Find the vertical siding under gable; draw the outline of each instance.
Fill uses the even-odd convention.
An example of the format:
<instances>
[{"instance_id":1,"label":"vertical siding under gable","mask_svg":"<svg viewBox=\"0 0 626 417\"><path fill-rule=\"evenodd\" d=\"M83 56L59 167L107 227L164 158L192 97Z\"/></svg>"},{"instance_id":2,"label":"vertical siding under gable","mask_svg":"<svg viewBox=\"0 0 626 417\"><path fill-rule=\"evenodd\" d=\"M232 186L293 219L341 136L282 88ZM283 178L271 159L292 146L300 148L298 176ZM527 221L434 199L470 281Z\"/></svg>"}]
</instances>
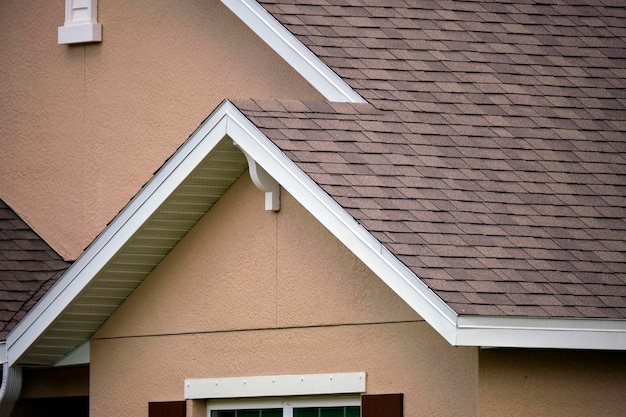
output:
<instances>
[{"instance_id":1,"label":"vertical siding under gable","mask_svg":"<svg viewBox=\"0 0 626 417\"><path fill-rule=\"evenodd\" d=\"M405 415L472 416L477 412L477 350L473 348L452 348L434 331L283 190L280 213L263 211L263 193L254 187L246 173L199 222L93 337L91 347L91 415L146 415L149 402L183 400L183 379L198 378L301 373L367 372L367 391L372 394L405 393Z\"/></svg>"}]
</instances>

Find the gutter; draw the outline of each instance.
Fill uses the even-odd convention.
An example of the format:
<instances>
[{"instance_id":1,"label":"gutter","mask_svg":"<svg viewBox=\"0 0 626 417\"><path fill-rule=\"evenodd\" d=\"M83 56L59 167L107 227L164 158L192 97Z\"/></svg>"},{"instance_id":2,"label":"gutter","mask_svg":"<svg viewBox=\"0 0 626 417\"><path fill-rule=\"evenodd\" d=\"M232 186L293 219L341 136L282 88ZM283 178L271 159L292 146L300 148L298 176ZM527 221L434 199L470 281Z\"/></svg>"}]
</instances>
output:
<instances>
[{"instance_id":1,"label":"gutter","mask_svg":"<svg viewBox=\"0 0 626 417\"><path fill-rule=\"evenodd\" d=\"M21 366L9 366L7 359L6 344L5 342L0 342L0 359L2 363L2 381L0 387L0 417L10 417L14 407L20 395L22 384L22 370Z\"/></svg>"}]
</instances>

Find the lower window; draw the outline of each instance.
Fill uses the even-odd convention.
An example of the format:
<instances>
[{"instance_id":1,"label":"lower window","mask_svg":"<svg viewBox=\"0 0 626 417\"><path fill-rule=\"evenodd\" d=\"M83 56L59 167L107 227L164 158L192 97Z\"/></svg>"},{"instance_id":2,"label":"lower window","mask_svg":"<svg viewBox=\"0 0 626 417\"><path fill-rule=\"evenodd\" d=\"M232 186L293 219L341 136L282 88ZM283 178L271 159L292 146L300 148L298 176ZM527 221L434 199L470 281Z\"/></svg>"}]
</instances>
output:
<instances>
[{"instance_id":1,"label":"lower window","mask_svg":"<svg viewBox=\"0 0 626 417\"><path fill-rule=\"evenodd\" d=\"M256 400L222 401L209 401L208 406L208 417L360 417L360 397L325 397L313 398L307 397L305 398L284 398Z\"/></svg>"},{"instance_id":2,"label":"lower window","mask_svg":"<svg viewBox=\"0 0 626 417\"><path fill-rule=\"evenodd\" d=\"M211 417L283 417L283 409L253 409L251 410L215 410L211 412Z\"/></svg>"}]
</instances>

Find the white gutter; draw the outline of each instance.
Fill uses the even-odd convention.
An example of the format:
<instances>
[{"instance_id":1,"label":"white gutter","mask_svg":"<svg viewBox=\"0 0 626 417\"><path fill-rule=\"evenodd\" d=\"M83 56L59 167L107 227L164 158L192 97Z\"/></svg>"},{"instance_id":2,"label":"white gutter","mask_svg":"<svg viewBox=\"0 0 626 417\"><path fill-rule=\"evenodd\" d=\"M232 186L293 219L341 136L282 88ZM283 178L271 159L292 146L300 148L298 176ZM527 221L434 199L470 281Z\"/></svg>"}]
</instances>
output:
<instances>
[{"instance_id":1,"label":"white gutter","mask_svg":"<svg viewBox=\"0 0 626 417\"><path fill-rule=\"evenodd\" d=\"M341 78L312 52L255 0L221 0L225 5L315 88L330 102L340 102L364 103L367 102Z\"/></svg>"},{"instance_id":2,"label":"white gutter","mask_svg":"<svg viewBox=\"0 0 626 417\"><path fill-rule=\"evenodd\" d=\"M534 348L591 349L626 350L626 321L611 319L590 319L525 317L465 316L459 316L457 320L457 334L455 344L464 346Z\"/></svg>"},{"instance_id":3,"label":"white gutter","mask_svg":"<svg viewBox=\"0 0 626 417\"><path fill-rule=\"evenodd\" d=\"M14 406L20 395L22 383L22 368L19 366L9 366L7 359L6 345L3 341L0 345L0 359L2 362L2 381L0 387L0 417L10 417Z\"/></svg>"}]
</instances>

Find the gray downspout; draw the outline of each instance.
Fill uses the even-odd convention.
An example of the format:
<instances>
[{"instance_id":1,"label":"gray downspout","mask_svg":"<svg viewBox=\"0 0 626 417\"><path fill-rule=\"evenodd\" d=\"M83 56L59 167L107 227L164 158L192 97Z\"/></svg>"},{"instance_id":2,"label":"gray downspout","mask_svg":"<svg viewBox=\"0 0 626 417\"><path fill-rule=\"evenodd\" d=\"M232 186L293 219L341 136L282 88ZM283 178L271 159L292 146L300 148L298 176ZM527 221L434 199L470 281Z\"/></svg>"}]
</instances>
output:
<instances>
[{"instance_id":1,"label":"gray downspout","mask_svg":"<svg viewBox=\"0 0 626 417\"><path fill-rule=\"evenodd\" d=\"M10 417L14 406L18 399L20 394L22 383L22 368L19 366L10 367L6 361L2 365L2 382L0 388L0 417Z\"/></svg>"}]
</instances>

